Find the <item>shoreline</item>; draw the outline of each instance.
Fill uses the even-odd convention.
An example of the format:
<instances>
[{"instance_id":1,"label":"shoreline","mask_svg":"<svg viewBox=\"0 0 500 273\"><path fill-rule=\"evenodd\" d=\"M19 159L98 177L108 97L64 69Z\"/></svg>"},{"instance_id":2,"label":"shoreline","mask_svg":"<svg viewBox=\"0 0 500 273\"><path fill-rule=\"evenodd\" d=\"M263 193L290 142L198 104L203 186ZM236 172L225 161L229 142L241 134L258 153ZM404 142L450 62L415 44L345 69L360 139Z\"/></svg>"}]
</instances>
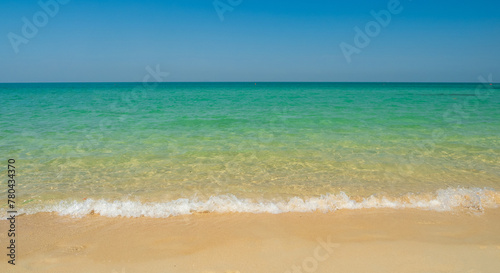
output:
<instances>
[{"instance_id":1,"label":"shoreline","mask_svg":"<svg viewBox=\"0 0 500 273\"><path fill-rule=\"evenodd\" d=\"M255 198L238 196L231 194L212 195L208 198L199 198L196 194L187 198L172 199L168 201L154 200L145 201L138 197L131 199L116 200L103 198L90 198L61 200L50 204L38 204L34 206L18 207L18 215L42 213L57 213L61 215L76 217L84 217L93 213L108 217L141 217L164 218L195 213L294 213L332 212L345 209L415 209L441 211L466 210L479 212L485 209L500 208L500 191L486 188L467 188L461 187L453 188L449 187L432 192L415 193L409 192L397 195L383 194L374 194L367 196L348 195L343 191L336 193L328 193L315 196L293 196L286 198ZM8 217L6 209L0 209L0 218Z\"/></svg>"},{"instance_id":2,"label":"shoreline","mask_svg":"<svg viewBox=\"0 0 500 273\"><path fill-rule=\"evenodd\" d=\"M500 265L500 209L487 209L481 214L454 211L450 212L425 211L416 209L385 209L339 210L331 212L267 214L235 213L203 213L165 218L112 218L96 215L89 215L82 218L72 218L51 213L41 213L17 216L17 266L8 265L5 253L0 268L2 272L202 272L394 272L496 272ZM0 232L0 242L6 242L7 232ZM7 221L0 221L1 230L7 231Z\"/></svg>"}]
</instances>

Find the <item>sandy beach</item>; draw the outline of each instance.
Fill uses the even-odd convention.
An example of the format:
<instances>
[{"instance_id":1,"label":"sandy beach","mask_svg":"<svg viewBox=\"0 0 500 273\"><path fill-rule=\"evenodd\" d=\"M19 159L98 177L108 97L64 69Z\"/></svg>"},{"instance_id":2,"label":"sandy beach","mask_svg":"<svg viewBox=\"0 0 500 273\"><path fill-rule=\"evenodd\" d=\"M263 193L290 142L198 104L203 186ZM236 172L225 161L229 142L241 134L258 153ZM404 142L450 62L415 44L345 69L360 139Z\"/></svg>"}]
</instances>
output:
<instances>
[{"instance_id":1,"label":"sandy beach","mask_svg":"<svg viewBox=\"0 0 500 273\"><path fill-rule=\"evenodd\" d=\"M64 217L49 213L17 216L17 257L15 266L9 265L5 256L0 266L0 272L204 272L410 272L496 272L500 266L500 209L490 209L482 213L460 212L441 212L417 210L370 209L366 210L342 210L330 213L249 214L245 213L227 214L208 213L159 219L147 218L110 218L94 215L81 218ZM1 242L6 242L6 233L0 233ZM1 221L2 229L7 230L6 221Z\"/></svg>"},{"instance_id":2,"label":"sandy beach","mask_svg":"<svg viewBox=\"0 0 500 273\"><path fill-rule=\"evenodd\" d=\"M280 1L213 0L209 1L102 1L39 0L33 1L0 1L2 13L0 59L0 273L381 273L500 273L500 27L500 1L476 1L466 4L444 1Z\"/></svg>"}]
</instances>

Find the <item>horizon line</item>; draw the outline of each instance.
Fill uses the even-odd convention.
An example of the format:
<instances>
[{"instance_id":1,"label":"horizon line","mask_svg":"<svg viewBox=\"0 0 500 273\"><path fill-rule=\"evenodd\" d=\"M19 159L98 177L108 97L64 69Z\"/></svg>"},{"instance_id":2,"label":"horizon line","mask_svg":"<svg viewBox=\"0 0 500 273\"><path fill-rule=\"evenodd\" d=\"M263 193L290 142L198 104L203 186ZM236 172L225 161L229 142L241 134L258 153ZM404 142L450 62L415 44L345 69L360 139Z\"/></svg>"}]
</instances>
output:
<instances>
[{"instance_id":1,"label":"horizon line","mask_svg":"<svg viewBox=\"0 0 500 273\"><path fill-rule=\"evenodd\" d=\"M476 84L482 82L461 82L431 81L428 82L424 81L165 81L161 82L155 82L159 84L170 83L378 83L382 84L401 83L418 83L427 84L431 83L438 84ZM144 82L140 81L139 82L133 81L71 81L49 81L45 82L0 82L0 84L82 84L89 83L87 84L95 83L110 84L131 83L135 83L140 84ZM489 84L500 84L500 82L492 82Z\"/></svg>"}]
</instances>

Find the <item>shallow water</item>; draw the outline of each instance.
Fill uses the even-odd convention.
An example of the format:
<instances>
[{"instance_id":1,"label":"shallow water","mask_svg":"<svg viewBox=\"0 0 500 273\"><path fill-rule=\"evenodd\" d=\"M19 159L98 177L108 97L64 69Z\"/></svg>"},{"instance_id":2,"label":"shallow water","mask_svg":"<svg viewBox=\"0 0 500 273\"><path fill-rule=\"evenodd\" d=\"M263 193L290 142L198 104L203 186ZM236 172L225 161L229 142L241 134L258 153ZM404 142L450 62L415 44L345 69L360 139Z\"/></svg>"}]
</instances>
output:
<instances>
[{"instance_id":1,"label":"shallow water","mask_svg":"<svg viewBox=\"0 0 500 273\"><path fill-rule=\"evenodd\" d=\"M157 209L160 216L188 213L192 211L242 211L269 212L331 210L339 208L386 207L410 207L419 202L429 202L421 208L444 209L456 206L493 206L498 203L500 184L500 92L492 87L475 84L336 83L164 83L152 88L143 88L140 83L73 83L69 84L0 84L0 152L3 156L2 173L6 173L8 157L16 160L16 176L19 206L26 211L55 211L79 214L95 210L110 211L109 215L141 215L140 211ZM0 202L4 202L8 193L3 187ZM417 197L409 202L409 196Z\"/></svg>"}]
</instances>

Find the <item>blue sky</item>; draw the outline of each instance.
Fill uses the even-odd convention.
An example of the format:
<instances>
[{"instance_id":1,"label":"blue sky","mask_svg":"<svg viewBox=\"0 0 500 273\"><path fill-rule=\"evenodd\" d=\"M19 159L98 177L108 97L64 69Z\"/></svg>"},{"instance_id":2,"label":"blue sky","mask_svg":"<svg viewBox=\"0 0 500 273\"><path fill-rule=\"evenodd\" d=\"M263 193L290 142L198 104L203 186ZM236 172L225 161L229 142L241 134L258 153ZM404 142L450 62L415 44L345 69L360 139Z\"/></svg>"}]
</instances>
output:
<instances>
[{"instance_id":1,"label":"blue sky","mask_svg":"<svg viewBox=\"0 0 500 273\"><path fill-rule=\"evenodd\" d=\"M71 0L64 4L48 0L40 0L44 3L58 3L58 10L51 17L36 0L1 0L0 8L0 82L61 82L141 81L146 73L145 67L160 65L162 71L170 72L167 81L368 81L478 82L478 76L492 74L495 82L500 76L500 1L448 1L400 0L399 13L393 14L387 26L374 29L368 45L358 48L354 42L356 26L363 31L368 23L375 20L370 11L388 10L388 3L395 0L311 1L299 1L225 0L219 1L233 10L224 12L222 21L211 0L146 0L142 1L82 0ZM24 17L31 24L38 20L37 34L23 35ZM339 46L342 42L359 49L350 55L350 64Z\"/></svg>"}]
</instances>

